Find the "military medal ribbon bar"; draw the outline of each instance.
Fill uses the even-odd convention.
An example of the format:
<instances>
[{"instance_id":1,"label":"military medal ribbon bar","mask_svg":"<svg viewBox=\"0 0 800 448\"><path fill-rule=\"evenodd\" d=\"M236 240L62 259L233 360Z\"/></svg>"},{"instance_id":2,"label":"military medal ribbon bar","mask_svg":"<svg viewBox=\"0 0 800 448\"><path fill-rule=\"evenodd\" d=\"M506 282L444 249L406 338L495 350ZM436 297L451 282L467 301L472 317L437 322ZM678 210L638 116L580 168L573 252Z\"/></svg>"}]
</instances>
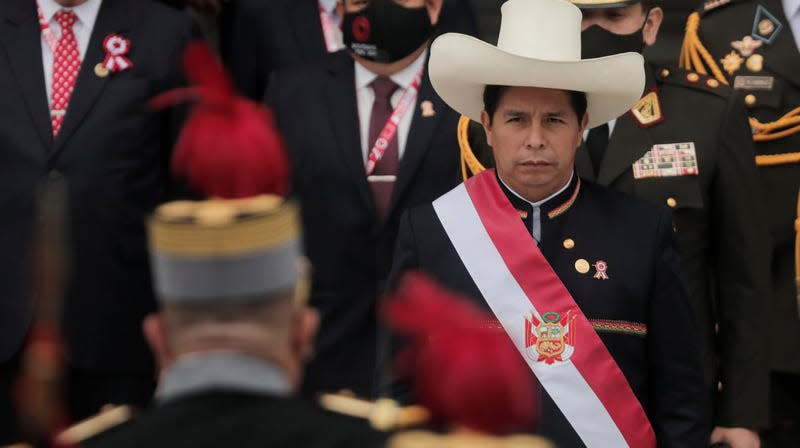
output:
<instances>
[{"instance_id":1,"label":"military medal ribbon bar","mask_svg":"<svg viewBox=\"0 0 800 448\"><path fill-rule=\"evenodd\" d=\"M464 265L489 306L539 381L565 416L587 447L591 448L656 447L655 434L645 413L620 369L564 285L532 240L516 212L496 182L494 170L488 170L475 176L432 203L436 213Z\"/></svg>"}]
</instances>

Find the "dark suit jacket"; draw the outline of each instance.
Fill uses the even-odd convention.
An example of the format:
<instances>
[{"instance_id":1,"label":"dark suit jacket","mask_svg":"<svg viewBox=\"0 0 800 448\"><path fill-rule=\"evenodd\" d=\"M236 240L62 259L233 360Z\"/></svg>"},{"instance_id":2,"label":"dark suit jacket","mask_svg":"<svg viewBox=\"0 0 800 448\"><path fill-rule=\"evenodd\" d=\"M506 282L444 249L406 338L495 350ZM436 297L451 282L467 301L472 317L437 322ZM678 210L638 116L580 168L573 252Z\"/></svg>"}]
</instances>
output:
<instances>
[{"instance_id":1,"label":"dark suit jacket","mask_svg":"<svg viewBox=\"0 0 800 448\"><path fill-rule=\"evenodd\" d=\"M741 97L750 96L754 103L748 104L749 114L764 123L773 121L800 105L800 56L789 23L784 14L781 0L762 0L758 1L732 0L731 2L702 13L699 31L699 38L717 62L733 51L732 42L751 35L759 4L775 16L782 26L772 43L763 43L754 53L763 57L763 68L757 72L751 71L744 62L740 69L731 75L724 71L732 87L739 76L763 76L773 78L773 87L768 90L737 89L735 93ZM800 374L800 357L791 355L800 352L800 324L794 277L794 246L798 193L800 186L800 164L796 163L759 167L766 209L760 216L770 226L772 258L772 302L768 309L769 339L764 344L771 348L770 366L775 370ZM762 155L800 152L800 132L788 137L755 144L756 153Z\"/></svg>"},{"instance_id":2,"label":"dark suit jacket","mask_svg":"<svg viewBox=\"0 0 800 448\"><path fill-rule=\"evenodd\" d=\"M762 341L752 335L768 333L767 314L763 301L769 290L769 255L766 243L769 238L759 194L759 181L744 107L726 86L709 87L705 76L694 82L687 81L687 72L678 69L647 66L648 84L645 91L658 91L663 121L646 128L641 128L629 112L618 119L596 176L587 149L580 148L576 157L576 169L585 178L664 206L671 197L674 201L673 218L682 266L699 327L707 390L714 395L719 381L722 387L715 402L715 424L720 426L757 428L766 426L768 413L768 354ZM634 179L632 165L655 145L694 142L699 171L698 176L678 176Z\"/></svg>"},{"instance_id":3,"label":"dark suit jacket","mask_svg":"<svg viewBox=\"0 0 800 448\"><path fill-rule=\"evenodd\" d=\"M234 12L233 25L233 35L230 56L230 66L237 84L242 93L258 102L263 98L270 75L276 69L315 62L327 54L318 7L318 0L237 0L238 4ZM445 0L437 29L442 32L458 32L477 35L477 28L471 8L465 0Z\"/></svg>"},{"instance_id":4,"label":"dark suit jacket","mask_svg":"<svg viewBox=\"0 0 800 448\"><path fill-rule=\"evenodd\" d=\"M53 142L42 63L40 36L35 4L32 0L5 0L0 7L0 132L0 289L4 292L0 298L0 361L5 359L20 347L30 319L31 253L30 243L34 226L35 198L38 186L51 177L66 181L69 273L64 305L65 327L69 360L77 367L108 372L149 372L152 368L151 356L140 333L142 317L156 308L151 289L143 220L146 212L169 193L167 169L176 127L171 125L176 117L170 112L152 113L145 102L156 94L181 84L179 59L191 32L190 22L182 14L147 0L105 0L101 6L65 120L57 139ZM94 66L105 58L102 43L105 37L115 32L131 39L132 69L103 78L95 76Z\"/></svg>"},{"instance_id":5,"label":"dark suit jacket","mask_svg":"<svg viewBox=\"0 0 800 448\"><path fill-rule=\"evenodd\" d=\"M340 447L381 447L385 436L372 430L365 421L325 411L316 406L294 399L262 395L255 395L219 390L186 397L154 408L126 423L84 443L87 448L166 447L184 446L198 448L217 448L222 446L278 448L291 447Z\"/></svg>"},{"instance_id":6,"label":"dark suit jacket","mask_svg":"<svg viewBox=\"0 0 800 448\"><path fill-rule=\"evenodd\" d=\"M706 447L710 428L707 405L703 392L701 367L696 341L696 330L672 242L671 220L668 212L628 196L582 181L575 203L560 215L549 219L547 213L568 202L577 184L577 175L569 188L542 206L540 250L590 321L601 319L644 324L647 328L646 336L597 329L600 337L619 366L646 412L657 436L659 447ZM402 219L391 279L396 279L404 271L417 269L431 274L445 286L464 294L483 307L488 307L444 230L432 206L428 204L408 211ZM553 440L557 446L570 447L584 446L545 391L541 389L538 433ZM605 281L593 278L594 269L585 275L576 271L575 262L579 259L607 261L609 279ZM527 211L527 221L532 217L530 206L503 188L512 203L519 211ZM573 249L566 249L563 242L567 237L575 242Z\"/></svg>"},{"instance_id":7,"label":"dark suit jacket","mask_svg":"<svg viewBox=\"0 0 800 448\"><path fill-rule=\"evenodd\" d=\"M354 62L345 51L329 55L317 66L279 71L271 82L267 101L273 106L279 127L283 131L291 157L294 194L301 201L306 253L313 267L311 304L321 311L322 323L316 347L316 357L306 370L306 390L351 388L363 395L372 395L376 345L374 305L390 266L400 213L411 206L431 201L457 184L457 144L454 129L458 117L435 93L425 75L415 105L409 112L414 114L400 166L387 222L378 221L365 171L360 139L355 90ZM423 117L419 104L431 101L435 116Z\"/></svg>"}]
</instances>

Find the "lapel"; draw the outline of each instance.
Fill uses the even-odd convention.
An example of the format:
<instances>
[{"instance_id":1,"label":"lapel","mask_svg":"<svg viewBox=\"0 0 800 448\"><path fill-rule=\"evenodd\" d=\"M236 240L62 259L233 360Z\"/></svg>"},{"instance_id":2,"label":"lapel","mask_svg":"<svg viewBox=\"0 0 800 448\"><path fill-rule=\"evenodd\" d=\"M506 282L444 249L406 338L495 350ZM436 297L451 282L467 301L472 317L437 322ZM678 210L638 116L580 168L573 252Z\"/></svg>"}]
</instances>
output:
<instances>
[{"instance_id":1,"label":"lapel","mask_svg":"<svg viewBox=\"0 0 800 448\"><path fill-rule=\"evenodd\" d=\"M590 156L586 147L585 142L583 142L576 152L575 159L575 168L580 177L590 182L596 182L596 177L594 168Z\"/></svg>"},{"instance_id":2,"label":"lapel","mask_svg":"<svg viewBox=\"0 0 800 448\"><path fill-rule=\"evenodd\" d=\"M426 69L423 77L415 106L413 110L414 114L409 130L403 155L399 165L399 173L393 190L389 213L393 212L403 194L410 186L418 168L429 148L436 128L447 108L445 104L434 91L430 82ZM425 100L432 103L435 115L427 117L422 116L422 110L420 106ZM424 66L427 67L427 60ZM455 128L451 131L455 133Z\"/></svg>"},{"instance_id":3,"label":"lapel","mask_svg":"<svg viewBox=\"0 0 800 448\"><path fill-rule=\"evenodd\" d=\"M767 10L778 18L781 22L783 26L775 40L771 45L763 45L760 53L764 56L764 65L784 78L789 82L796 86L800 86L800 53L794 40L790 24L786 17L780 0L762 0Z\"/></svg>"},{"instance_id":4,"label":"lapel","mask_svg":"<svg viewBox=\"0 0 800 448\"><path fill-rule=\"evenodd\" d=\"M327 115L331 121L331 125L336 138L337 147L341 153L340 158L347 166L351 173L350 177L356 182L359 194L374 212L374 206L366 176L365 167L361 147L359 121L356 99L354 62L347 52L340 52L333 55L330 60L328 69L332 77L325 88L325 105L327 109Z\"/></svg>"},{"instance_id":5,"label":"lapel","mask_svg":"<svg viewBox=\"0 0 800 448\"><path fill-rule=\"evenodd\" d=\"M617 119L607 148L603 156L596 180L598 184L608 186L621 175L629 170L634 162L643 156L654 145L651 133L651 128L642 129L628 111ZM656 84L651 67L646 63L645 70L647 79L645 94L649 92ZM657 124L652 127L661 125Z\"/></svg>"},{"instance_id":6,"label":"lapel","mask_svg":"<svg viewBox=\"0 0 800 448\"><path fill-rule=\"evenodd\" d=\"M318 3L314 0L291 0L286 3L286 7L289 9L288 14L284 17L289 17L291 28L295 36L295 40L303 56L302 60L312 60L327 52L318 11Z\"/></svg>"},{"instance_id":7,"label":"lapel","mask_svg":"<svg viewBox=\"0 0 800 448\"><path fill-rule=\"evenodd\" d=\"M129 36L134 15L129 6L122 5L118 0L105 0L102 4L91 36L87 50L82 62L75 89L66 114L63 125L56 140L54 154L60 152L71 137L79 127L109 81L114 75L101 78L94 74L94 69L96 64L103 61L105 57L105 52L102 46L105 37L113 33ZM131 51L134 58L138 46L133 38Z\"/></svg>"},{"instance_id":8,"label":"lapel","mask_svg":"<svg viewBox=\"0 0 800 448\"><path fill-rule=\"evenodd\" d=\"M6 42L5 47L12 70L20 86L30 117L45 148L49 150L53 146L52 129L50 119L42 59L41 37L34 2L30 0L3 0L12 2L9 6L7 15L4 22L0 26L6 28L7 39L0 40L0 45ZM45 154L36 154L40 156Z\"/></svg>"}]
</instances>

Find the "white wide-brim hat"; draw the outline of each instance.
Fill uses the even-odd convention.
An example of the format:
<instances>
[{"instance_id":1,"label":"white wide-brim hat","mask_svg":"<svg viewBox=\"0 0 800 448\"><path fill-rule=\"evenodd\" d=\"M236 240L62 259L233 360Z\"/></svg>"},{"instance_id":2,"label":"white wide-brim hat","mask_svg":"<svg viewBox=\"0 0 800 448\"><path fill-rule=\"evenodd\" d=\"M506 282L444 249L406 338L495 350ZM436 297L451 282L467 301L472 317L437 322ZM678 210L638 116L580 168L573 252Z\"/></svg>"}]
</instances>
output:
<instances>
[{"instance_id":1,"label":"white wide-brim hat","mask_svg":"<svg viewBox=\"0 0 800 448\"><path fill-rule=\"evenodd\" d=\"M592 59L581 60L581 11L567 0L510 0L501 5L502 18L497 47L470 36L456 33L443 34L432 43L428 70L432 85L440 97L456 111L478 122L483 108L483 92L486 85L538 87L586 92L589 118L588 129L597 126L623 115L641 98L645 84L644 60L641 54L632 52Z\"/></svg>"}]
</instances>

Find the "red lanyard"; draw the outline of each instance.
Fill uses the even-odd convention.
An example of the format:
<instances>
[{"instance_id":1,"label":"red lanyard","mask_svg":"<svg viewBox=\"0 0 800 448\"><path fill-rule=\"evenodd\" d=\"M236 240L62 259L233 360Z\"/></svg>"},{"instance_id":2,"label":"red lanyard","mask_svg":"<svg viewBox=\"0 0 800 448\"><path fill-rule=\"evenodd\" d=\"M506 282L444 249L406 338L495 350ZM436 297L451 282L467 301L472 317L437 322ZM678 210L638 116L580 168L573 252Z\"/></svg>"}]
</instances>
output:
<instances>
[{"instance_id":1,"label":"red lanyard","mask_svg":"<svg viewBox=\"0 0 800 448\"><path fill-rule=\"evenodd\" d=\"M338 37L337 28L334 24L328 12L324 9L322 5L319 5L320 18L327 50L329 53L340 50L340 46Z\"/></svg>"},{"instance_id":2,"label":"red lanyard","mask_svg":"<svg viewBox=\"0 0 800 448\"><path fill-rule=\"evenodd\" d=\"M38 0L37 0L36 4L41 34L53 54L55 55L58 44L58 40L55 35L49 24L45 19L44 14Z\"/></svg>"},{"instance_id":3,"label":"red lanyard","mask_svg":"<svg viewBox=\"0 0 800 448\"><path fill-rule=\"evenodd\" d=\"M366 173L369 177L373 172L377 163L381 160L391 139L396 135L400 121L416 98L419 88L424 67L424 65L418 72L413 80L403 93L397 105L386 123L380 133L370 152L366 165Z\"/></svg>"}]
</instances>

